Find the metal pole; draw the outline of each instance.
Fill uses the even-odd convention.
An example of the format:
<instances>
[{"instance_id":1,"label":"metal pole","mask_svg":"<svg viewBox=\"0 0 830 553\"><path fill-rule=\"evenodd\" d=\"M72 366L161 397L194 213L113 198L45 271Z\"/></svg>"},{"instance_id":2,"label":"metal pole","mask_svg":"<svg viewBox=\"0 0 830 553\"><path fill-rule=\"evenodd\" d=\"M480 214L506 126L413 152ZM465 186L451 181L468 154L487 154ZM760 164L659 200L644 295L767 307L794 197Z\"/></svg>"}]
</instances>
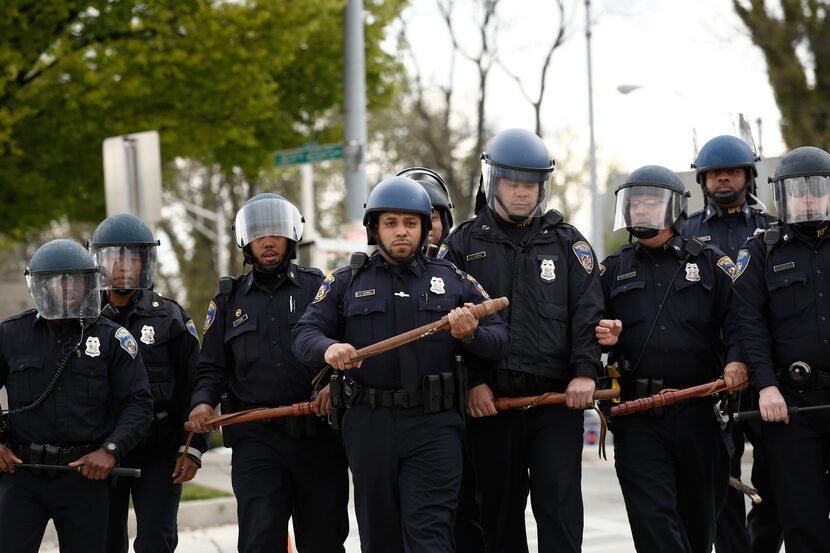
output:
<instances>
[{"instance_id":1,"label":"metal pole","mask_svg":"<svg viewBox=\"0 0 830 553\"><path fill-rule=\"evenodd\" d=\"M592 66L591 55L591 33L590 0L585 0L586 16L587 71L588 75L588 96L590 143L589 149L590 183L592 215L590 242L596 254L600 259L604 257L604 238L602 228L602 211L601 200L598 190L596 164L596 152L594 128L593 101Z\"/></svg>"},{"instance_id":2,"label":"metal pole","mask_svg":"<svg viewBox=\"0 0 830 553\"><path fill-rule=\"evenodd\" d=\"M360 227L363 215L363 207L368 191L365 172L365 148L367 136L366 123L365 58L364 47L363 4L362 0L348 0L344 14L344 88L345 140L344 149L345 181L347 190L346 207L346 224L351 227Z\"/></svg>"},{"instance_id":3,"label":"metal pole","mask_svg":"<svg viewBox=\"0 0 830 553\"><path fill-rule=\"evenodd\" d=\"M137 216L140 216L140 206L138 168L137 151L136 141L129 137L124 137L125 167L127 175L128 191L128 208L131 213Z\"/></svg>"},{"instance_id":4,"label":"metal pole","mask_svg":"<svg viewBox=\"0 0 830 553\"><path fill-rule=\"evenodd\" d=\"M216 231L216 253L217 265L219 276L226 276L230 275L230 254L228 250L227 239L227 228L228 230L227 220L224 209L222 205L218 205L215 213Z\"/></svg>"}]
</instances>

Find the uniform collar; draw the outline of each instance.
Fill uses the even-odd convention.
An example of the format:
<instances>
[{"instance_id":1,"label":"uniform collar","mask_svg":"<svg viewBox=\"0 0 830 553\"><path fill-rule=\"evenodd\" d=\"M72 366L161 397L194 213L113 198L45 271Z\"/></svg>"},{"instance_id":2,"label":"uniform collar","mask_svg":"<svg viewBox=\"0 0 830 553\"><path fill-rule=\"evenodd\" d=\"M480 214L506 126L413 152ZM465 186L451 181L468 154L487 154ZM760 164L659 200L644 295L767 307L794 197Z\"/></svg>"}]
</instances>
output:
<instances>
[{"instance_id":1,"label":"uniform collar","mask_svg":"<svg viewBox=\"0 0 830 553\"><path fill-rule=\"evenodd\" d=\"M704 212L703 222L706 222L715 217L722 217L724 214L723 209L711 202L707 202ZM749 225L752 221L752 212L749 204L745 201L740 208L740 209Z\"/></svg>"},{"instance_id":2,"label":"uniform collar","mask_svg":"<svg viewBox=\"0 0 830 553\"><path fill-rule=\"evenodd\" d=\"M285 282L290 282L295 286L300 287L300 279L299 279L297 266L292 262L287 266L285 278L280 283L278 287L282 286ZM249 293L254 283L254 269L251 270L239 279L240 283L240 289L243 295Z\"/></svg>"},{"instance_id":3,"label":"uniform collar","mask_svg":"<svg viewBox=\"0 0 830 553\"><path fill-rule=\"evenodd\" d=\"M634 244L635 250L634 248L635 255L639 257L645 255L652 257L662 255L670 251L674 252L678 258L682 258L683 254L684 244L683 240L680 235L676 234L661 246L657 248L648 248L639 241Z\"/></svg>"},{"instance_id":4,"label":"uniform collar","mask_svg":"<svg viewBox=\"0 0 830 553\"><path fill-rule=\"evenodd\" d=\"M412 273L416 276L420 276L424 274L426 261L425 262L423 254L417 253L412 260L406 266L405 270ZM395 271L395 267L390 263L378 252L374 257L373 263L377 264L378 266L386 268L391 271Z\"/></svg>"}]
</instances>

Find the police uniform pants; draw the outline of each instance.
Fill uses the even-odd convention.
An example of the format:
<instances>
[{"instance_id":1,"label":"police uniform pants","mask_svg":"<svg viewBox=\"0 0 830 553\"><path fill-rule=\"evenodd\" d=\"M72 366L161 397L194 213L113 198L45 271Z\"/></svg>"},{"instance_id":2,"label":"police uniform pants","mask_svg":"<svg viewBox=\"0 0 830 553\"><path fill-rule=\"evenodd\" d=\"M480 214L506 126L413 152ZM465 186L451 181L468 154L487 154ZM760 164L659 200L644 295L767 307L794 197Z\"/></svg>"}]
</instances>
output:
<instances>
[{"instance_id":1,"label":"police uniform pants","mask_svg":"<svg viewBox=\"0 0 830 553\"><path fill-rule=\"evenodd\" d=\"M455 410L424 414L422 408L394 409L360 404L347 409L343 422L343 438L353 478L356 510L362 553L450 553L455 552L453 530L462 470L461 437L461 418Z\"/></svg>"},{"instance_id":2,"label":"police uniform pants","mask_svg":"<svg viewBox=\"0 0 830 553\"><path fill-rule=\"evenodd\" d=\"M773 476L770 471L768 459L762 437L762 432L766 424L759 420L747 421L748 427L746 434L753 446L753 462L751 476L752 485L756 488L763 500L761 504L752 505L747 516L747 524L751 553L778 553L783 543L783 532L778 516L778 509L772 485Z\"/></svg>"},{"instance_id":3,"label":"police uniform pants","mask_svg":"<svg viewBox=\"0 0 830 553\"><path fill-rule=\"evenodd\" d=\"M115 486L109 488L110 505L109 510L109 525L107 535L107 553L127 553L129 546L127 524L130 496L132 496L137 525L136 539L134 543L134 553L173 553L177 544L177 514L182 488L181 484L172 484L172 476L178 454L175 446L157 447L129 454L122 462L122 466L141 469L141 478L117 478Z\"/></svg>"},{"instance_id":4,"label":"police uniform pants","mask_svg":"<svg viewBox=\"0 0 830 553\"><path fill-rule=\"evenodd\" d=\"M776 423L765 423L762 432L762 439L770 470L787 553L830 553L830 523L827 518L830 513L830 485L827 472L830 467L830 414L826 411L793 415L788 424ZM809 390L799 394L784 385L780 389L789 407L830 404L830 390Z\"/></svg>"},{"instance_id":5,"label":"police uniform pants","mask_svg":"<svg viewBox=\"0 0 830 553\"><path fill-rule=\"evenodd\" d=\"M560 406L544 406L525 411L507 411L494 416L469 419L468 429L486 549L487 553L528 553L525 510L529 491L538 533L538 549L540 553L581 551L583 524L583 508L581 486L581 470L584 412Z\"/></svg>"},{"instance_id":6,"label":"police uniform pants","mask_svg":"<svg viewBox=\"0 0 830 553\"><path fill-rule=\"evenodd\" d=\"M480 521L480 513L475 494L475 474L469 450L469 440L465 439L462 448L463 459L462 466L462 477L455 526L456 553L484 553L483 533Z\"/></svg>"},{"instance_id":7,"label":"police uniform pants","mask_svg":"<svg viewBox=\"0 0 830 553\"><path fill-rule=\"evenodd\" d=\"M263 421L236 425L223 429L232 433L232 485L237 499L239 528L238 549L241 553L287 552L288 520L292 516L297 551L305 553L333 553L344 552L343 544L348 534L348 471L342 447L336 435L321 427L317 436L293 439L287 435L287 429L278 421Z\"/></svg>"},{"instance_id":8,"label":"police uniform pants","mask_svg":"<svg viewBox=\"0 0 830 553\"><path fill-rule=\"evenodd\" d=\"M0 477L0 553L36 553L39 549L48 520L53 519L62 553L106 553L106 536L109 480L89 480L76 473L59 473L54 477L35 476L28 469L17 469L14 474L3 473Z\"/></svg>"},{"instance_id":9,"label":"police uniform pants","mask_svg":"<svg viewBox=\"0 0 830 553\"><path fill-rule=\"evenodd\" d=\"M687 553L710 553L713 545L717 512L725 496L729 473L729 455L722 432L713 415L711 402L698 401L693 404L667 408L662 415L637 414L617 417L613 424L616 471L623 495L636 550L640 553L682 552Z\"/></svg>"}]
</instances>

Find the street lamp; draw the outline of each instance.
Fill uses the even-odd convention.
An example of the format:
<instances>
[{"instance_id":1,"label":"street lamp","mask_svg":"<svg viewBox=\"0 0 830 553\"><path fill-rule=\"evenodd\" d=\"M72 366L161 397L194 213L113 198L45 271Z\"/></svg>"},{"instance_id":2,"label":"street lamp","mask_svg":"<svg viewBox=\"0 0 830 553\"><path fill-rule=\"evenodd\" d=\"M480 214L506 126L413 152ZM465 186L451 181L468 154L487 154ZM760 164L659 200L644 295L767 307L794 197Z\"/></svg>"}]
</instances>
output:
<instances>
[{"instance_id":1,"label":"street lamp","mask_svg":"<svg viewBox=\"0 0 830 553\"><path fill-rule=\"evenodd\" d=\"M597 256L601 259L604 255L604 240L601 223L602 213L600 197L598 191L596 163L596 152L594 126L593 101L592 65L591 56L591 33L590 0L585 0L586 22L587 63L588 83L589 132L590 136L589 155L590 179L591 205L592 209L591 236L590 241Z\"/></svg>"}]
</instances>

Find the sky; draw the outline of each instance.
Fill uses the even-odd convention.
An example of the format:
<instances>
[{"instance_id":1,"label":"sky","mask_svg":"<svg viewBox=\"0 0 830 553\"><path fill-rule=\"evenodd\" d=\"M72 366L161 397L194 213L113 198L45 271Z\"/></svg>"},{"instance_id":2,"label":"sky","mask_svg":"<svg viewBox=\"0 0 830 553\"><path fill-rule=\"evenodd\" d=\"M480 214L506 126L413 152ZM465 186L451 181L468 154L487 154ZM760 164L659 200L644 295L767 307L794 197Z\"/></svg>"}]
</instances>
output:
<instances>
[{"instance_id":1,"label":"sky","mask_svg":"<svg viewBox=\"0 0 830 553\"><path fill-rule=\"evenodd\" d=\"M752 122L755 143L759 142L756 120L762 118L761 144L765 158L784 153L778 127L780 118L768 80L762 52L753 45L729 0L592 0L591 9L594 123L600 184L610 162L628 171L647 164L660 164L676 171L688 171L694 155L692 129L727 112L741 112ZM566 0L569 40L555 53L547 81L548 91L541 116L547 141L551 145L558 131L575 130L587 158L589 129L585 1ZM499 12L504 23L497 44L505 63L534 90L538 89L538 69L558 20L552 0L502 0ZM414 0L405 15L407 33L417 61L428 82L447 82L451 44L433 0ZM521 127L533 129L533 110L521 95L515 82L499 69L494 68L489 89L489 117L495 128ZM480 45L472 27L470 0L456 0L456 22L462 46L475 53ZM454 92L474 106L476 76L472 63L458 59ZM636 85L642 87L624 95L617 90L620 85Z\"/></svg>"}]
</instances>

